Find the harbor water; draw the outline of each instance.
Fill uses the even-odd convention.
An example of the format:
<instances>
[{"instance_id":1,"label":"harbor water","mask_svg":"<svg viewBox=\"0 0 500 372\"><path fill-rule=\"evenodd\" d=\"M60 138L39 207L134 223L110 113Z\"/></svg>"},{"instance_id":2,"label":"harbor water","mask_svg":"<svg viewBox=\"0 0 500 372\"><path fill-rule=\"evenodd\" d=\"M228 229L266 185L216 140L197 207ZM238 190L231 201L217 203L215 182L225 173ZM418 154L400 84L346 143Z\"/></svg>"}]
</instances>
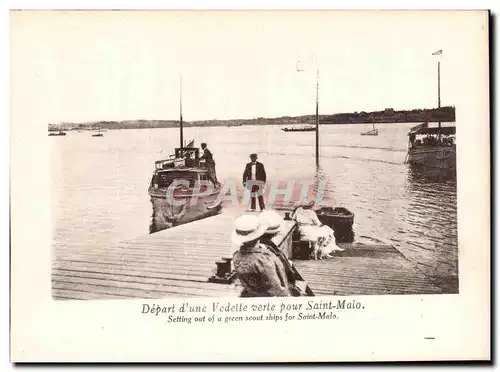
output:
<instances>
[{"instance_id":1,"label":"harbor water","mask_svg":"<svg viewBox=\"0 0 500 372\"><path fill-rule=\"evenodd\" d=\"M320 179L326 182L325 201L334 206L344 206L355 214L354 228L356 240L390 243L449 292L457 291L458 279L457 212L456 182L453 176L442 177L411 168L405 163L409 128L416 124L377 124L379 136L361 136L360 133L372 129L372 124L352 125L321 125L320 130L320 171L316 171L315 162L314 132L283 132L280 126L259 126L186 128L183 135L186 140L195 139L196 145L206 141L215 158L218 181L240 183L250 152L259 153L259 159L265 166L269 182L280 181ZM67 136L47 138L51 145L53 245L54 249L91 250L95 247L104 247L118 241L149 233L152 211L148 190L155 161L168 157L179 144L178 129L132 129L105 132L103 137L92 137L90 132L69 132ZM235 207L226 202L224 211Z\"/></svg>"}]
</instances>

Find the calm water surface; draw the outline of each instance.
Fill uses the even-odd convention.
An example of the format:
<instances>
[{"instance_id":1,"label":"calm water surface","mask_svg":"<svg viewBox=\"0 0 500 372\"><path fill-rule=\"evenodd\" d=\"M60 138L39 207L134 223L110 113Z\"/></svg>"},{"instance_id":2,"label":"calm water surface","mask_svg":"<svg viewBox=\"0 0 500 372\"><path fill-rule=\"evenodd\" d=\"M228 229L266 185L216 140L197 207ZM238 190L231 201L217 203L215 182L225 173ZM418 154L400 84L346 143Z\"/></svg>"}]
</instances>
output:
<instances>
[{"instance_id":1,"label":"calm water surface","mask_svg":"<svg viewBox=\"0 0 500 372\"><path fill-rule=\"evenodd\" d=\"M378 124L379 136L360 136L361 132L371 129L371 124L363 125L339 125L321 126L320 151L321 178L327 181L325 197L333 206L343 206L355 213L354 229L357 240L365 240L390 242L425 272L444 285L457 277L457 207L455 178L436 178L411 169L404 162L406 154L408 129L416 124ZM56 249L72 249L89 250L97 246L106 246L116 241L148 234L152 211L147 190L156 160L167 157L178 144L178 129L143 129L105 132L103 137L92 137L90 132L72 132L64 137L48 137L52 147L53 210L54 244ZM302 180L315 178L314 132L284 133L279 126L244 126L238 127L189 128L185 130L185 139L195 139L197 146L202 141L207 142L215 157L218 180L240 182L249 152L258 152L260 161L265 164L269 180Z\"/></svg>"}]
</instances>

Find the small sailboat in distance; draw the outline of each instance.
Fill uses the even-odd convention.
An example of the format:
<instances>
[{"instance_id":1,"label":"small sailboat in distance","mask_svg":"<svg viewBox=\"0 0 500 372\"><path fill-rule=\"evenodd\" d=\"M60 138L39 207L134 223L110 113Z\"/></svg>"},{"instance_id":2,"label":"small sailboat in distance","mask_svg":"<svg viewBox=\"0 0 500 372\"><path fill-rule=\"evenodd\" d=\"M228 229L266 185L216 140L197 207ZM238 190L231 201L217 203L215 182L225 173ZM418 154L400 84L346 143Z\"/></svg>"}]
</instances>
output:
<instances>
[{"instance_id":1,"label":"small sailboat in distance","mask_svg":"<svg viewBox=\"0 0 500 372\"><path fill-rule=\"evenodd\" d=\"M103 135L100 127L97 128L98 132L93 134L92 133L92 137L103 137Z\"/></svg>"},{"instance_id":2,"label":"small sailboat in distance","mask_svg":"<svg viewBox=\"0 0 500 372\"><path fill-rule=\"evenodd\" d=\"M374 124L376 123L372 123L372 125L373 129L369 131L365 132L362 132L361 135L365 135L376 136L378 135L378 129L376 129Z\"/></svg>"},{"instance_id":3,"label":"small sailboat in distance","mask_svg":"<svg viewBox=\"0 0 500 372\"><path fill-rule=\"evenodd\" d=\"M61 125L59 125L59 130L50 130L49 128L49 136L66 136L66 132L62 130Z\"/></svg>"}]
</instances>

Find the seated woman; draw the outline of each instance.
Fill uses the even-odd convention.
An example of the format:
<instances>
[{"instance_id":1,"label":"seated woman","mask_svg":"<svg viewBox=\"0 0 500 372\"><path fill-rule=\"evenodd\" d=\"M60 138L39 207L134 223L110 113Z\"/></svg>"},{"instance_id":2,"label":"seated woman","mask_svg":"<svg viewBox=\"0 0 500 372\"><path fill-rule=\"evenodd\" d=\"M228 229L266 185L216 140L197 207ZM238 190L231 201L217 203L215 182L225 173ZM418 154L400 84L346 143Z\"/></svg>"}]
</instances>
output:
<instances>
[{"instance_id":1,"label":"seated woman","mask_svg":"<svg viewBox=\"0 0 500 372\"><path fill-rule=\"evenodd\" d=\"M291 296L289 288L288 280L284 265L278 257L263 244L260 241L261 237L267 232L268 226L256 216L250 215L242 215L236 219L231 238L233 243L239 247L238 251L233 255L233 262L235 271L243 287L241 297L282 297Z\"/></svg>"},{"instance_id":2,"label":"seated woman","mask_svg":"<svg viewBox=\"0 0 500 372\"><path fill-rule=\"evenodd\" d=\"M343 251L345 250L337 246L333 230L329 227L321 223L318 218L315 211L310 208L312 208L312 204L308 206L301 206L297 208L291 217L297 222L301 241L308 241L310 244L312 249L313 259L317 259L330 258L335 251Z\"/></svg>"}]
</instances>

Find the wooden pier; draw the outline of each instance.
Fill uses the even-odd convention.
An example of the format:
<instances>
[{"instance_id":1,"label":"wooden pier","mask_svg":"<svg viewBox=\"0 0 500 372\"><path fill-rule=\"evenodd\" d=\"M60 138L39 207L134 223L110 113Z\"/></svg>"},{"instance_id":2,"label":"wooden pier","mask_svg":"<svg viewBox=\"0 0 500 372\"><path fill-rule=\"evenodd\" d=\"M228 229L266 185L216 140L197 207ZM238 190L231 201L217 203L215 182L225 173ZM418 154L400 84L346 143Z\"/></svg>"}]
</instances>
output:
<instances>
[{"instance_id":1,"label":"wooden pier","mask_svg":"<svg viewBox=\"0 0 500 372\"><path fill-rule=\"evenodd\" d=\"M410 261L395 248L389 245L373 244L350 244L340 243L339 246L346 250L342 252L337 252L334 258L319 261L311 260L297 260L293 263L301 275L307 282L312 291L316 295L374 295L397 294L429 294L442 293L441 289L433 285L427 277Z\"/></svg>"},{"instance_id":2,"label":"wooden pier","mask_svg":"<svg viewBox=\"0 0 500 372\"><path fill-rule=\"evenodd\" d=\"M236 248L231 243L230 237L234 220L238 216L233 213L225 213L141 237L94 249L62 249L55 252L52 268L52 286L54 299L95 299L197 297L237 297L242 289L237 280L231 284L210 283L208 279L215 273L217 261L224 257L232 257ZM393 247L384 245L341 244L346 250L327 260L292 260L299 273L307 281L314 295L418 294L441 293L440 289L434 286L415 266ZM290 258L292 253L291 246L296 226L293 221L283 221L281 232L272 239Z\"/></svg>"},{"instance_id":3,"label":"wooden pier","mask_svg":"<svg viewBox=\"0 0 500 372\"><path fill-rule=\"evenodd\" d=\"M211 283L207 281L216 271L216 261L220 261L222 257L232 257L237 247L232 246L230 238L234 220L238 215L230 213L224 213L219 215L118 243L112 246L86 250L64 250L56 251L52 267L52 278L53 298L60 299L150 298L183 297L238 297L242 289L237 281L231 284ZM286 250L291 246L291 235L295 226L294 222L284 221L281 232L272 239L277 246Z\"/></svg>"}]
</instances>

